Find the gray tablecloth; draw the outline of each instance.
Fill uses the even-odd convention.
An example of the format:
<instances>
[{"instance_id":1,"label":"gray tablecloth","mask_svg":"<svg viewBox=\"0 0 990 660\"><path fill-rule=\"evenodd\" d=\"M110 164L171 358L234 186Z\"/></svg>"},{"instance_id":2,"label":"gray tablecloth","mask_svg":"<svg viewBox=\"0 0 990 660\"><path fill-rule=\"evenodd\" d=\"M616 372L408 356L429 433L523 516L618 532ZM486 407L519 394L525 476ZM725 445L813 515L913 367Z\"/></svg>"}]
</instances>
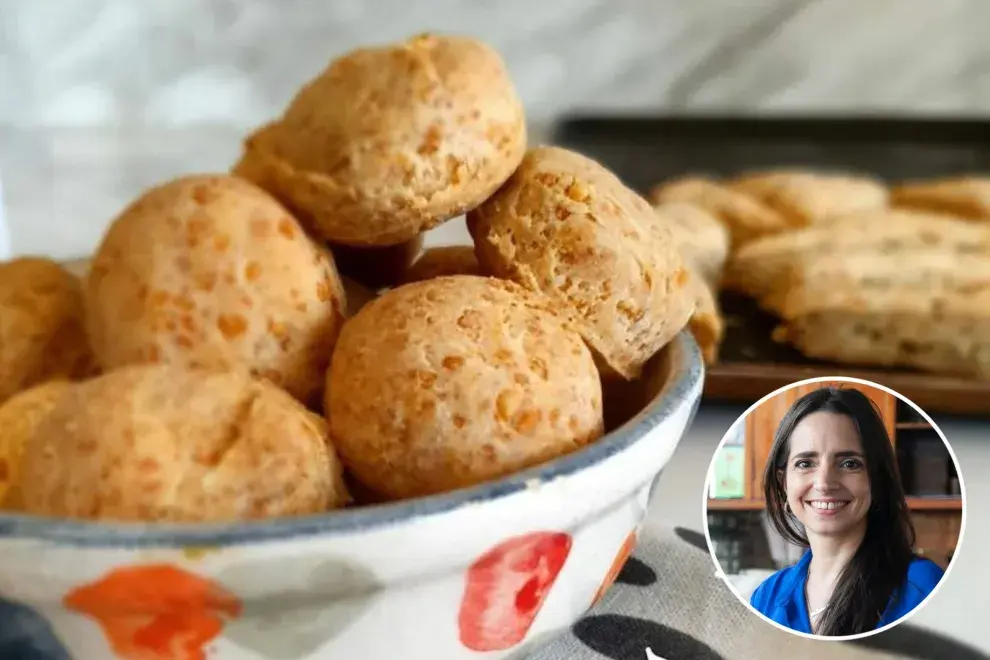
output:
<instances>
[{"instance_id":1,"label":"gray tablecloth","mask_svg":"<svg viewBox=\"0 0 990 660\"><path fill-rule=\"evenodd\" d=\"M647 650L662 660L877 660L882 659L959 660L990 659L986 649L976 649L933 631L904 623L877 635L852 642L814 640L791 635L763 621L740 602L716 573L701 532L683 529L646 528L635 551L607 596L563 637L541 644L537 641L518 656L526 660L650 660Z\"/></svg>"}]
</instances>

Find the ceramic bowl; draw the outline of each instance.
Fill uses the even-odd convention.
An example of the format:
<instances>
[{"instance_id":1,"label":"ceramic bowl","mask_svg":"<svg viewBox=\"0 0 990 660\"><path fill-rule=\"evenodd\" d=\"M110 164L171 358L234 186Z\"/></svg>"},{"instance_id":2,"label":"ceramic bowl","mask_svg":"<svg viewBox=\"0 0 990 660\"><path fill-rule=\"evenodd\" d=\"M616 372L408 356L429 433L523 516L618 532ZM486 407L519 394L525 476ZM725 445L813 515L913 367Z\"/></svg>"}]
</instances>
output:
<instances>
[{"instance_id":1,"label":"ceramic bowl","mask_svg":"<svg viewBox=\"0 0 990 660\"><path fill-rule=\"evenodd\" d=\"M304 518L244 524L184 526L140 526L66 522L22 516L0 516L0 658L96 660L234 660L361 659L444 660L517 658L579 619L607 590L633 547L657 479L694 415L704 382L702 360L694 340L684 331L649 364L638 389L625 387L617 395L628 404L644 403L637 414L594 444L568 456L494 482L431 497Z\"/></svg>"}]
</instances>

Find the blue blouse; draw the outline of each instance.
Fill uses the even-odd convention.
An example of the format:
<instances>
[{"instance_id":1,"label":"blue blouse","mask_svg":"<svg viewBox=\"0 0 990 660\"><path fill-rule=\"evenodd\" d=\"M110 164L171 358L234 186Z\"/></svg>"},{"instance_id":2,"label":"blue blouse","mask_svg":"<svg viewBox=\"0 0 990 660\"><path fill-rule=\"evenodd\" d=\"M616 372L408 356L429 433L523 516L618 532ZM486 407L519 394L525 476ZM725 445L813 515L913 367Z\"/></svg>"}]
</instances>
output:
<instances>
[{"instance_id":1,"label":"blue blouse","mask_svg":"<svg viewBox=\"0 0 990 660\"><path fill-rule=\"evenodd\" d=\"M805 596L805 587L812 554L808 549L796 565L778 571L762 582L750 598L751 605L764 616L781 625L798 632L813 634ZM900 619L917 607L933 590L944 574L941 568L930 560L916 557L910 563L905 581L895 594L880 620L877 629Z\"/></svg>"}]
</instances>

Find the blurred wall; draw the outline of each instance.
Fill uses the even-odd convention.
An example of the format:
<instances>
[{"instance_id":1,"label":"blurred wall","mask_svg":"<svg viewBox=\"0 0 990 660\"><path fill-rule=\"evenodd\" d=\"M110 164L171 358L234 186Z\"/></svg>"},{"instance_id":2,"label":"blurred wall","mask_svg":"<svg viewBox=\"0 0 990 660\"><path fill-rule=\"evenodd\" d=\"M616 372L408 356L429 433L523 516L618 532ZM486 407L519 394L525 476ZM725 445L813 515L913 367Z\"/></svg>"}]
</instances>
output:
<instances>
[{"instance_id":1,"label":"blurred wall","mask_svg":"<svg viewBox=\"0 0 990 660\"><path fill-rule=\"evenodd\" d=\"M847 109L978 113L990 110L990 48L985 47L990 3L983 0L497 0L0 0L0 123L27 126L147 125L164 126L216 123L248 127L276 114L301 83L319 71L332 57L360 45L392 40L430 29L473 34L492 43L504 54L533 119L540 120L574 108L591 109Z\"/></svg>"}]
</instances>

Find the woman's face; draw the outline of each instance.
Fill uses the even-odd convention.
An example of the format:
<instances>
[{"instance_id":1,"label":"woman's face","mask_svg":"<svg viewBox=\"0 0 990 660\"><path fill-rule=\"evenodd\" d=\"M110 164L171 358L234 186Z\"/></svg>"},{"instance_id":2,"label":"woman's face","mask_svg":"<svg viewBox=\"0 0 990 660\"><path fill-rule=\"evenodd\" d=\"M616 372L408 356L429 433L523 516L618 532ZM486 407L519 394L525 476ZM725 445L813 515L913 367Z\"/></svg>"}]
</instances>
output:
<instances>
[{"instance_id":1,"label":"woman's face","mask_svg":"<svg viewBox=\"0 0 990 660\"><path fill-rule=\"evenodd\" d=\"M840 536L854 531L864 525L871 503L870 484L862 444L854 421L846 415L828 412L815 412L804 417L793 429L789 443L789 453L784 474L787 501L796 518L802 523L809 534Z\"/></svg>"}]
</instances>

